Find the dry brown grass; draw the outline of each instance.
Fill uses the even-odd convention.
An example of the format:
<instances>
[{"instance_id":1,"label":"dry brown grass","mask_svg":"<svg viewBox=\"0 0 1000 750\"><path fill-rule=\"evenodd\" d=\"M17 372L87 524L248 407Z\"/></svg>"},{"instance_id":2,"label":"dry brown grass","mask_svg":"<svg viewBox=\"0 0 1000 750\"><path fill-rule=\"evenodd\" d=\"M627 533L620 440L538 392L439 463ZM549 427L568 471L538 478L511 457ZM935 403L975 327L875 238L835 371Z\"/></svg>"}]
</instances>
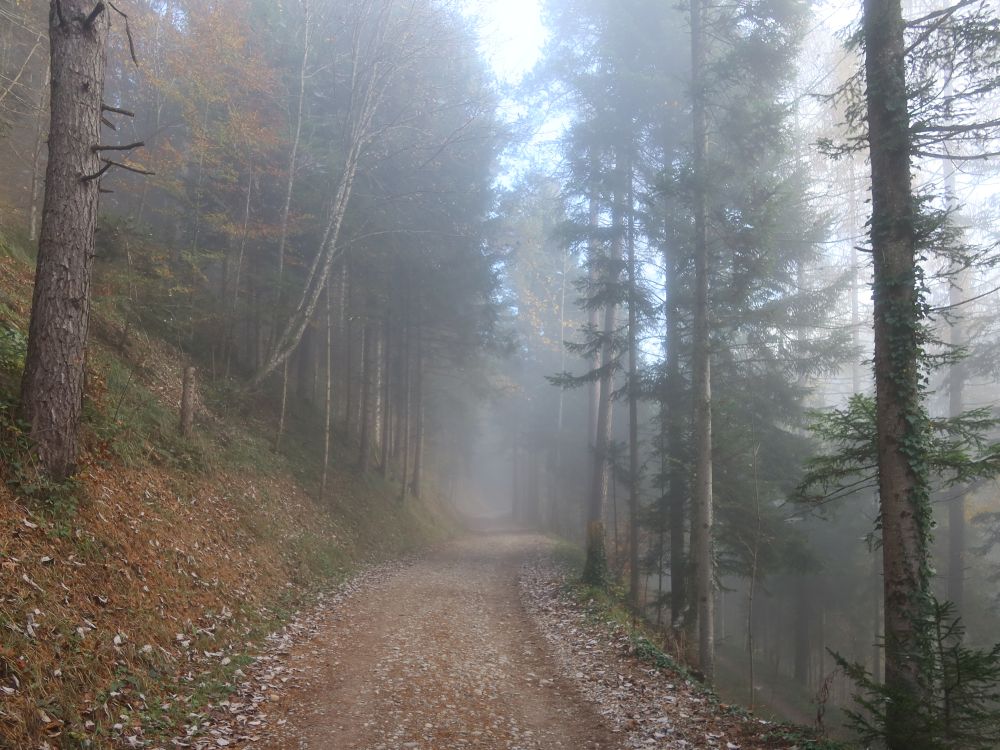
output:
<instances>
[{"instance_id":1,"label":"dry brown grass","mask_svg":"<svg viewBox=\"0 0 1000 750\"><path fill-rule=\"evenodd\" d=\"M422 510L400 510L388 492L346 472L335 475L333 509L320 507L292 477L291 467L285 459L257 460L267 449L259 426L202 411L198 468L182 468L156 459L157 442L169 432L124 424L140 411L129 392L109 388L110 366L128 368L136 404L167 422L178 406L184 356L165 343L133 332L124 351L97 338L87 396L108 429L89 433L74 503L60 505L16 496L8 486L0 487L0 747L14 749L127 746L127 738L168 736L207 703L225 696L227 679L260 638L318 587L326 585L360 559L390 556L430 538L435 533ZM23 262L0 256L0 286L5 292L3 312L11 324L22 324L28 310L30 271ZM107 432L126 434L134 460L124 460ZM114 331L114 321L102 321L94 329Z\"/></svg>"}]
</instances>

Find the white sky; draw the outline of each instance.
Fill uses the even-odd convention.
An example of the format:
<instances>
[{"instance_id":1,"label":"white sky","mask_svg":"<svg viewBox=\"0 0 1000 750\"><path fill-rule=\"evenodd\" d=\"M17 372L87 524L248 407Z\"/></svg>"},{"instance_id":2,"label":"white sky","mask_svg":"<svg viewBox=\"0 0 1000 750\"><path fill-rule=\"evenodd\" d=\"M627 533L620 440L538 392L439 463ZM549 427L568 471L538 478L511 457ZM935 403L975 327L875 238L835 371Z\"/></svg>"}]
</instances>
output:
<instances>
[{"instance_id":1,"label":"white sky","mask_svg":"<svg viewBox=\"0 0 1000 750\"><path fill-rule=\"evenodd\" d=\"M479 27L482 52L500 81L507 84L517 84L536 62L547 35L541 19L539 0L465 0L464 4L466 13L476 19Z\"/></svg>"}]
</instances>

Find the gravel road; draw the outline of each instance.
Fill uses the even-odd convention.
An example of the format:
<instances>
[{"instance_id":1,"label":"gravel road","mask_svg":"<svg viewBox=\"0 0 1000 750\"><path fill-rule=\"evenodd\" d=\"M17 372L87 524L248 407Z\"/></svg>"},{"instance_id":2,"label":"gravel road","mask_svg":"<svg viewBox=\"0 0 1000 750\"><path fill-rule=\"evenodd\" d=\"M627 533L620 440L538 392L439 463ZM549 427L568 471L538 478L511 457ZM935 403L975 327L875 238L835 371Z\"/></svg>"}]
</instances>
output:
<instances>
[{"instance_id":1,"label":"gravel road","mask_svg":"<svg viewBox=\"0 0 1000 750\"><path fill-rule=\"evenodd\" d=\"M252 745L270 750L305 748L317 750L445 750L453 748L528 750L620 748L619 737L572 681L562 676L550 646L522 606L518 583L521 565L546 544L539 537L497 533L477 535L454 543L351 598L309 641L293 647L290 664L305 676L304 685L283 698L281 726L272 725L265 742Z\"/></svg>"}]
</instances>

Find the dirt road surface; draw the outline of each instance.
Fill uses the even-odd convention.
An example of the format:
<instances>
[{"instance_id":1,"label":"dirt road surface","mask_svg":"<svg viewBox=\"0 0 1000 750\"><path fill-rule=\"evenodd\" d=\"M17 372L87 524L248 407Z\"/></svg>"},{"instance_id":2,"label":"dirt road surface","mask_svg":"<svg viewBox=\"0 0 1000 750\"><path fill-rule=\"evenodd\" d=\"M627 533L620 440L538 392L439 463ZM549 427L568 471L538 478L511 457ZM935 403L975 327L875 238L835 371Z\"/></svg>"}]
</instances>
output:
<instances>
[{"instance_id":1,"label":"dirt road surface","mask_svg":"<svg viewBox=\"0 0 1000 750\"><path fill-rule=\"evenodd\" d=\"M497 532L478 535L456 542L401 571L379 587L353 599L311 642L295 647L291 664L304 671L308 687L293 691L283 700L284 724L273 729L263 747L272 750L302 748L317 750L444 750L459 748L526 750L575 750L620 748L620 741L596 710L559 671L548 645L522 607L517 581L521 563L544 544L541 538Z\"/></svg>"}]
</instances>

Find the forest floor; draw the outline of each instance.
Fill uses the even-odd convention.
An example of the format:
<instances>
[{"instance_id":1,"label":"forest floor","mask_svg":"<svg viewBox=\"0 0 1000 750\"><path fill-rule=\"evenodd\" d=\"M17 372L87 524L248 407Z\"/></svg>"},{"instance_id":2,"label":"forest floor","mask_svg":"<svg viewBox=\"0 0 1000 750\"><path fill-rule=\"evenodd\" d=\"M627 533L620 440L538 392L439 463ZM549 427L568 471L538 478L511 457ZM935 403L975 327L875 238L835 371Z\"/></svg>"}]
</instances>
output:
<instances>
[{"instance_id":1,"label":"forest floor","mask_svg":"<svg viewBox=\"0 0 1000 750\"><path fill-rule=\"evenodd\" d=\"M272 650L247 672L239 694L222 705L202 733L212 744L191 743L195 748L231 745L278 750L295 748L361 750L481 748L519 750L610 748L718 748L724 750L822 747L805 733L758 719L722 704L684 672L663 664L628 624L615 621L567 588L563 570L552 558L553 543L536 535L501 532L467 536L407 564L373 569L272 638Z\"/></svg>"},{"instance_id":2,"label":"forest floor","mask_svg":"<svg viewBox=\"0 0 1000 750\"><path fill-rule=\"evenodd\" d=\"M160 328L145 329L131 306L121 302L120 291L129 287L110 266L98 264L79 469L75 480L60 486L37 478L16 413L32 290L33 264L24 244L8 242L0 232L0 750L44 750L224 746L225 737L209 734L202 718L230 698L244 671L269 663L259 657L267 636L358 569L369 571L343 590L396 567L378 567L379 561L394 560L454 535L459 529L453 512L429 484L422 498L400 503L398 484L355 472L356 448L336 439L326 497L319 499L322 444L315 422L301 416L276 452L272 439L276 415L265 397L247 400L204 365L200 367L195 435L185 439L177 428L183 368L198 362L173 346ZM322 414L313 402L297 402L299 412Z\"/></svg>"}]
</instances>

